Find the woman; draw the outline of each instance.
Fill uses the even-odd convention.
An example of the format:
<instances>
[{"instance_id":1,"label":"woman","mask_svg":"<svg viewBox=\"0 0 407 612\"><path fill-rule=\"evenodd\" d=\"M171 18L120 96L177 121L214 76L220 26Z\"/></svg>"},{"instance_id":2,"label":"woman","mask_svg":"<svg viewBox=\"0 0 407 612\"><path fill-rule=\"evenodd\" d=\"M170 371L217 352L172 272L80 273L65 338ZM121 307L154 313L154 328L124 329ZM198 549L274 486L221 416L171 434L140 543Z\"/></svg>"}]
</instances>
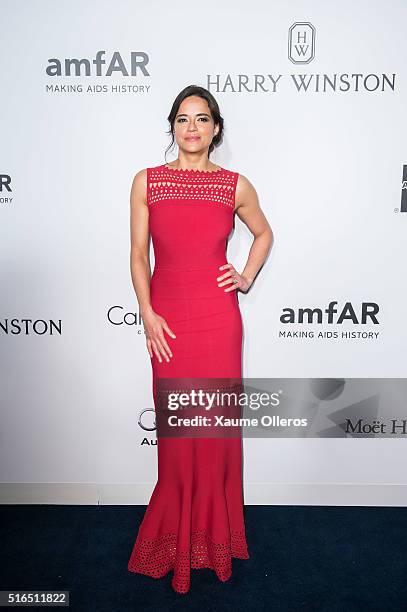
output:
<instances>
[{"instance_id":1,"label":"woman","mask_svg":"<svg viewBox=\"0 0 407 612\"><path fill-rule=\"evenodd\" d=\"M247 292L268 254L272 241L272 231L259 205L255 189L244 176L211 163L208 156L222 140L223 122L217 102L208 90L191 84L178 94L169 116L173 143L175 138L179 148L178 158L175 162L144 169L135 175L131 191L131 273L145 329L147 348L152 361L153 393L157 414L157 382L161 377L174 380L223 378L232 380L241 378L242 326L237 291ZM229 580L232 572L232 557L248 559L243 509L241 438L163 437L157 436L158 479L142 522L128 564L128 570L159 579L173 569L172 588L179 593L187 593L190 587L190 568L212 568L221 581ZM247 263L240 274L226 258L227 239L233 227L234 213L245 223L254 236ZM153 241L155 260L154 272L151 279L148 248L150 233Z\"/></svg>"}]
</instances>

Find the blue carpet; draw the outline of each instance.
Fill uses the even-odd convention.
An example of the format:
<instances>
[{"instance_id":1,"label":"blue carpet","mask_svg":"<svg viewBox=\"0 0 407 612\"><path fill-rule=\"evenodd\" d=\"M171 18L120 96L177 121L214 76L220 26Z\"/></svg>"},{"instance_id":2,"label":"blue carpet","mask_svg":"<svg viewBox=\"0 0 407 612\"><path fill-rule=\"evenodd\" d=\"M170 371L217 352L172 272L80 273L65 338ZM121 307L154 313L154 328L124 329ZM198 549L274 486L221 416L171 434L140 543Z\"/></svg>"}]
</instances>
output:
<instances>
[{"instance_id":1,"label":"blue carpet","mask_svg":"<svg viewBox=\"0 0 407 612\"><path fill-rule=\"evenodd\" d=\"M71 506L49 505L2 505L0 509L0 590L69 590L71 611L122 612L144 610L243 610L351 612L356 611L407 611L407 529L406 508L305 506L245 506L245 521L250 560L233 559L233 572L231 580L221 583L210 569L191 570L191 591L183 596L172 591L171 583L172 572L160 580L128 572L127 563L146 506Z\"/></svg>"}]
</instances>

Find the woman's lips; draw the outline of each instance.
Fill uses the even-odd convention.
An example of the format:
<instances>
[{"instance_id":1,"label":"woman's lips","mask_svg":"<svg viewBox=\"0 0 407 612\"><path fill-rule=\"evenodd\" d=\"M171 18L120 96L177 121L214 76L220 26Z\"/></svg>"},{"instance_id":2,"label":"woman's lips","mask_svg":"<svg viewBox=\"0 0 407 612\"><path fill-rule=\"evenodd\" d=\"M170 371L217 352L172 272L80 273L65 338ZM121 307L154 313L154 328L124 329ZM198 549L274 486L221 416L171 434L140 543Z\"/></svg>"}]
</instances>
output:
<instances>
[{"instance_id":1,"label":"woman's lips","mask_svg":"<svg viewBox=\"0 0 407 612\"><path fill-rule=\"evenodd\" d=\"M199 137L186 137L186 140L198 140L201 138Z\"/></svg>"}]
</instances>

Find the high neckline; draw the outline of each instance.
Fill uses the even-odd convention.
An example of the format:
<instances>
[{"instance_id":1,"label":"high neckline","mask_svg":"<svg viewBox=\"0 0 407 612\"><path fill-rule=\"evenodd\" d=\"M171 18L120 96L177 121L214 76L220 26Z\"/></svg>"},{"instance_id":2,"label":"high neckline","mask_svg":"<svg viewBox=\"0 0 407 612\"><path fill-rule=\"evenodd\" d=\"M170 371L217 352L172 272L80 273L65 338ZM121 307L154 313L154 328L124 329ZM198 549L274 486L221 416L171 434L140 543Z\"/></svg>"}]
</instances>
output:
<instances>
[{"instance_id":1,"label":"high neckline","mask_svg":"<svg viewBox=\"0 0 407 612\"><path fill-rule=\"evenodd\" d=\"M185 169L171 168L167 166L163 163L161 167L172 172L184 173L193 174L216 174L224 170L221 166L217 170L211 171L202 170L196 169Z\"/></svg>"}]
</instances>

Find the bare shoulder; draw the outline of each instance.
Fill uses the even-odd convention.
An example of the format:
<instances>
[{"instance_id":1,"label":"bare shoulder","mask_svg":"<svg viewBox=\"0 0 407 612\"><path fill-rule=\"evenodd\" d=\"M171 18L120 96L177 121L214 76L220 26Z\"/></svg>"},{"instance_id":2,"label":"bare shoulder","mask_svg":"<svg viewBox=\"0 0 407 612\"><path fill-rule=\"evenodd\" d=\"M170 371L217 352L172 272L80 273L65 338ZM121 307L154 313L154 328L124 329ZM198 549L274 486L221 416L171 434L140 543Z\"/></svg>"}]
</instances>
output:
<instances>
[{"instance_id":1,"label":"bare shoulder","mask_svg":"<svg viewBox=\"0 0 407 612\"><path fill-rule=\"evenodd\" d=\"M147 168L145 168L140 170L134 175L131 188L131 200L132 204L147 204Z\"/></svg>"},{"instance_id":2,"label":"bare shoulder","mask_svg":"<svg viewBox=\"0 0 407 612\"><path fill-rule=\"evenodd\" d=\"M147 183L147 168L145 168L140 170L134 175L133 180L133 184L136 188L141 186L142 187L146 187Z\"/></svg>"},{"instance_id":3,"label":"bare shoulder","mask_svg":"<svg viewBox=\"0 0 407 612\"><path fill-rule=\"evenodd\" d=\"M257 193L253 185L249 179L244 175L239 173L237 182L236 186L235 201L235 211L244 207L252 207L258 205L258 198Z\"/></svg>"}]
</instances>

